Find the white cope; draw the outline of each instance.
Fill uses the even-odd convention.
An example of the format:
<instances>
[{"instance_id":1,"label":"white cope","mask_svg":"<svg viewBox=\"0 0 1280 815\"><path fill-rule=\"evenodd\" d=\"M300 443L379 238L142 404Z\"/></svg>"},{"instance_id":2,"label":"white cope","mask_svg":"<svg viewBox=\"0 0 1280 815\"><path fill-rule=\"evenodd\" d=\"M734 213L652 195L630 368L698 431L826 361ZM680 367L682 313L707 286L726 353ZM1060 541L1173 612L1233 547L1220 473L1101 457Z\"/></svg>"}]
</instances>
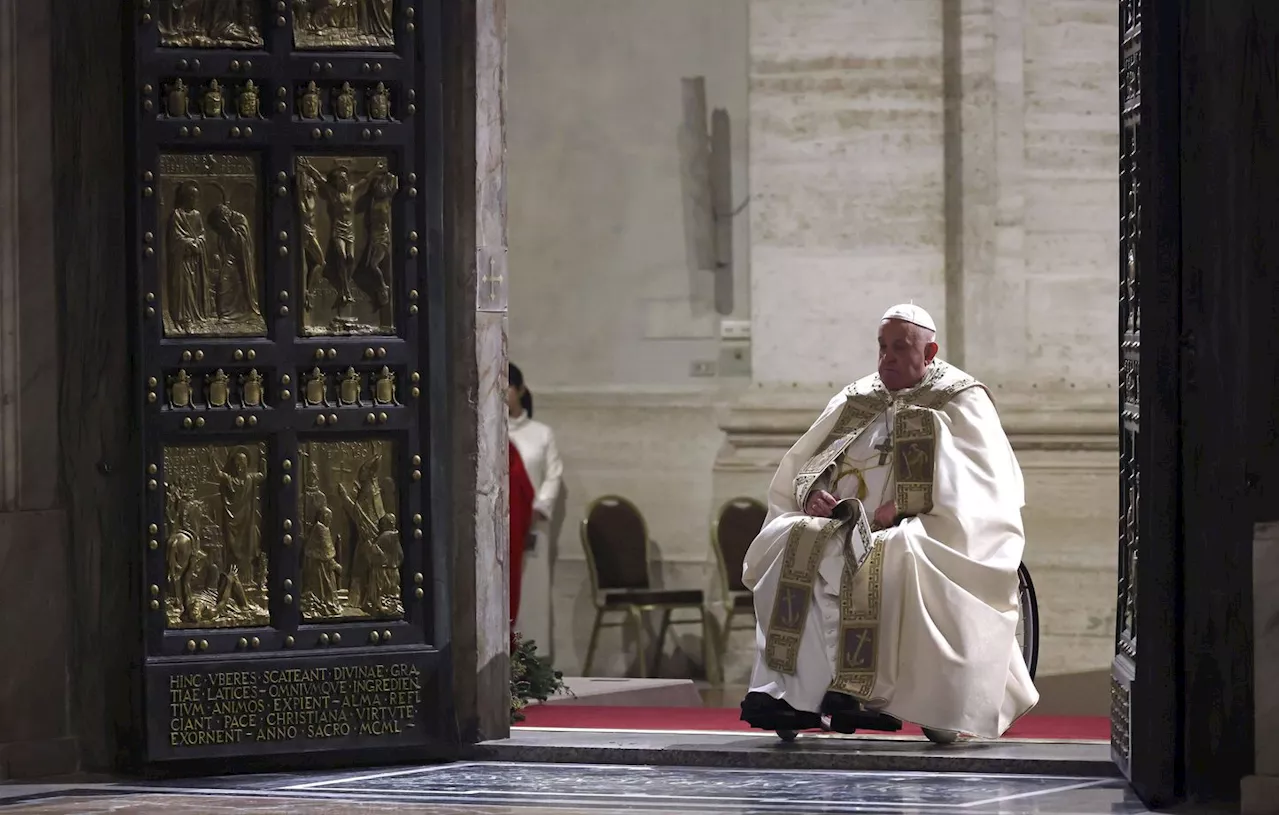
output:
<instances>
[{"instance_id":1,"label":"white cope","mask_svg":"<svg viewBox=\"0 0 1280 815\"><path fill-rule=\"evenodd\" d=\"M1039 701L1016 640L1018 567L1025 549L1021 513L1025 495L1021 472L988 393L980 385L961 391L940 409L932 410L937 446L932 509L876 535L883 550L882 595L874 686L864 706L925 727L995 738ZM824 445L845 404L847 390L836 396L811 428L784 457L770 486L767 522L744 558L744 582L754 592L758 652L749 690L770 694L800 710L817 711L836 669L841 616L839 602L847 530L827 543L816 576L793 675L770 670L762 654L791 526L803 517L793 485L800 468ZM894 496L892 465L879 466L876 449L893 420L882 413L852 442L835 466L847 475L833 486L830 470L817 485L847 499L863 491L866 514ZM876 379L870 376L852 387L864 387Z\"/></svg>"}]
</instances>

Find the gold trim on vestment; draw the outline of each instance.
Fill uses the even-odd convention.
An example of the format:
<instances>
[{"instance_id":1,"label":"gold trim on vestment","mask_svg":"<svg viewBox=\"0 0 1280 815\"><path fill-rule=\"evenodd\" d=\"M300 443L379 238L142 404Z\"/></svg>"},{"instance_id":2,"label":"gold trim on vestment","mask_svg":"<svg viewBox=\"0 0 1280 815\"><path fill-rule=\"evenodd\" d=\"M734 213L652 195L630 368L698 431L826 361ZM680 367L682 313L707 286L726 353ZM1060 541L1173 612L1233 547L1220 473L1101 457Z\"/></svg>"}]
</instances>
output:
<instances>
[{"instance_id":1,"label":"gold trim on vestment","mask_svg":"<svg viewBox=\"0 0 1280 815\"><path fill-rule=\"evenodd\" d=\"M770 669L787 674L794 674L801 638L808 615L813 592L813 585L826 545L848 522L847 517L829 518L804 517L793 523L786 543L781 572L766 635L765 660Z\"/></svg>"},{"instance_id":2,"label":"gold trim on vestment","mask_svg":"<svg viewBox=\"0 0 1280 815\"><path fill-rule=\"evenodd\" d=\"M894 502L898 517L909 517L930 512L933 507L933 490L937 445L935 419L932 409L912 406L899 409L894 418L893 444L895 493Z\"/></svg>"},{"instance_id":3,"label":"gold trim on vestment","mask_svg":"<svg viewBox=\"0 0 1280 815\"><path fill-rule=\"evenodd\" d=\"M800 643L813 595L813 586L827 544L837 535L841 535L852 525L852 533L843 542L846 570L857 572L874 552L875 542L863 504L855 499L840 501L831 519L805 518L793 522L784 551L782 569L766 634L765 659L769 668L782 673L794 674Z\"/></svg>"},{"instance_id":4,"label":"gold trim on vestment","mask_svg":"<svg viewBox=\"0 0 1280 815\"><path fill-rule=\"evenodd\" d=\"M888 393L881 387L873 386L870 392L856 392L848 394L839 418L819 452L808 460L796 476L794 483L794 492L798 506L803 507L813 485L875 418L879 416L890 404Z\"/></svg>"},{"instance_id":5,"label":"gold trim on vestment","mask_svg":"<svg viewBox=\"0 0 1280 815\"><path fill-rule=\"evenodd\" d=\"M840 589L840 635L835 673L829 690L850 695L864 702L870 700L874 689L878 661L879 633L883 575L884 547L881 542L882 534L877 535L864 569L857 568L851 559L846 558Z\"/></svg>"}]
</instances>

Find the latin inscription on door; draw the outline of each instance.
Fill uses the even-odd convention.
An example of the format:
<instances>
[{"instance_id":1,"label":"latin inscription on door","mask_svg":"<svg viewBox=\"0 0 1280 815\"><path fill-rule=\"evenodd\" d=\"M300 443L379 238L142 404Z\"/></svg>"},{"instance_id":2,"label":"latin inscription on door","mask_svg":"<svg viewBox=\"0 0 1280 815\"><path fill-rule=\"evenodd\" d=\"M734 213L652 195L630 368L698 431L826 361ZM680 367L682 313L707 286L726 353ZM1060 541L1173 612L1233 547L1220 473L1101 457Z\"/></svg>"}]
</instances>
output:
<instances>
[{"instance_id":1,"label":"latin inscription on door","mask_svg":"<svg viewBox=\"0 0 1280 815\"><path fill-rule=\"evenodd\" d=\"M175 759L208 757L228 752L275 752L281 742L303 745L309 742L327 749L407 743L420 739L428 680L420 660L411 655L385 653L374 658L255 660L231 669L208 671L195 665L177 663L163 666L167 695L151 698L153 735L166 757Z\"/></svg>"}]
</instances>

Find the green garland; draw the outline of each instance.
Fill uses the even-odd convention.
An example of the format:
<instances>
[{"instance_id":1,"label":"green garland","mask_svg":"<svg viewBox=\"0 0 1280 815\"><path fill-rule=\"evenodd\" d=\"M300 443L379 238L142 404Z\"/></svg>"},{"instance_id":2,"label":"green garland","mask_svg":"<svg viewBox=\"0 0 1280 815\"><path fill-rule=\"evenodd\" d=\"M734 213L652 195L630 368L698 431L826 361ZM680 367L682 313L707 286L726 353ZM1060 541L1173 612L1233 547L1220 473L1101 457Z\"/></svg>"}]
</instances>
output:
<instances>
[{"instance_id":1,"label":"green garland","mask_svg":"<svg viewBox=\"0 0 1280 815\"><path fill-rule=\"evenodd\" d=\"M520 634L514 633L511 642L511 722L524 721L523 709L533 700L544 702L554 695L569 692L563 681L563 674L552 667L549 659L542 659L537 654L536 643L532 640L521 640Z\"/></svg>"}]
</instances>

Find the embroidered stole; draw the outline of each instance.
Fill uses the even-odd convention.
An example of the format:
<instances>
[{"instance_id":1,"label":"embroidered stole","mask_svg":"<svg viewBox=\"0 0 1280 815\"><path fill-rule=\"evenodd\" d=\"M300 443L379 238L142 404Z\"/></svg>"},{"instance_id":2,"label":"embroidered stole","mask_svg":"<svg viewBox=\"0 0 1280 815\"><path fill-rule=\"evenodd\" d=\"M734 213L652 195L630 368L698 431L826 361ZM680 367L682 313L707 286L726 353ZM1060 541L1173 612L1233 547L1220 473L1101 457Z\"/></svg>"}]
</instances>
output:
<instances>
[{"instance_id":1,"label":"embroidered stole","mask_svg":"<svg viewBox=\"0 0 1280 815\"><path fill-rule=\"evenodd\" d=\"M770 669L790 675L795 673L799 647L813 595L813 586L827 543L841 535L844 563L840 591L841 620L837 661L830 689L867 701L874 687L877 659L883 561L882 532L873 531L865 507L855 499L841 501L831 519L804 516L793 522L784 551L781 574L766 635L765 660ZM931 365L919 386L893 400L875 375L850 386L839 418L822 445L797 474L793 491L798 506L803 507L815 483L881 413L896 402L892 446L895 507L900 517L929 513L933 506L933 486L936 457L936 425L933 413L958 393L979 383L954 367L939 361Z\"/></svg>"}]
</instances>

